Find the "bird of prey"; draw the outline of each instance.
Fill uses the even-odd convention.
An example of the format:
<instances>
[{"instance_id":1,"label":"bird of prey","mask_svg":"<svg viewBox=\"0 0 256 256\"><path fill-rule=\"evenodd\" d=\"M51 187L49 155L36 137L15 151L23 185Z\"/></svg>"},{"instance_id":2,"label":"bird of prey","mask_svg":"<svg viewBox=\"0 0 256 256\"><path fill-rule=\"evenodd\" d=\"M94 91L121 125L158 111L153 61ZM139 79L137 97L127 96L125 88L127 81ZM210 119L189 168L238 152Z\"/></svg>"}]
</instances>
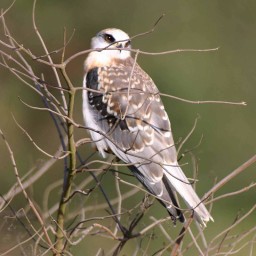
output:
<instances>
[{"instance_id":1,"label":"bird of prey","mask_svg":"<svg viewBox=\"0 0 256 256\"><path fill-rule=\"evenodd\" d=\"M128 35L120 29L110 28L101 31L92 38L91 45L93 50L85 61L85 74L83 84L83 115L92 139L101 155L105 158L106 152L111 152L128 165L133 174L145 187L150 193L154 195L167 210L175 223L177 219L181 222L186 221L177 201L176 192L182 197L197 222L204 226L206 222L213 219L203 203L199 198L178 163L176 150L169 119L155 84L148 74L141 68L131 56L131 41Z\"/></svg>"}]
</instances>

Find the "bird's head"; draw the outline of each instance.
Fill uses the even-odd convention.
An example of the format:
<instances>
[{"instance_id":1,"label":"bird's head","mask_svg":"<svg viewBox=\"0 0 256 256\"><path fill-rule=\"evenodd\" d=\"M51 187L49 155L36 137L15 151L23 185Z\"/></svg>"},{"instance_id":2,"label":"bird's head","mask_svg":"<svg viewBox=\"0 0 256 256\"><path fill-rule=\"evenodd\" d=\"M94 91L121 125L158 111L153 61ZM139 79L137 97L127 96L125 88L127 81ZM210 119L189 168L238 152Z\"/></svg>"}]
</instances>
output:
<instances>
[{"instance_id":1,"label":"bird's head","mask_svg":"<svg viewBox=\"0 0 256 256\"><path fill-rule=\"evenodd\" d=\"M127 33L119 29L113 28L109 28L103 30L96 34L96 36L92 38L91 45L93 49L107 49L102 51L101 50L103 56L105 57L119 59L125 59L129 57L130 57L130 51L128 50L123 50L121 49L126 48L130 49L131 47L131 41ZM117 49L118 50L113 50L113 49Z\"/></svg>"}]
</instances>

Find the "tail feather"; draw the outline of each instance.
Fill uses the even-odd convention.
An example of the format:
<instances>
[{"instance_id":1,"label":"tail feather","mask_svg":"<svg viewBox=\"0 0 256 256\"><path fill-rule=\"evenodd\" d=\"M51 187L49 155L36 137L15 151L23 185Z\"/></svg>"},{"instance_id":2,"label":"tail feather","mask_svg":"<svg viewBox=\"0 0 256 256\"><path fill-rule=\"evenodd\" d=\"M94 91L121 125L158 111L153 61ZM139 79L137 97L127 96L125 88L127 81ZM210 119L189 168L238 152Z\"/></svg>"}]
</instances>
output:
<instances>
[{"instance_id":1,"label":"tail feather","mask_svg":"<svg viewBox=\"0 0 256 256\"><path fill-rule=\"evenodd\" d=\"M201 225L206 226L205 222L207 222L210 220L214 221L213 220L213 219L203 203L199 198L185 175L182 170L179 166L177 162L176 165L178 166L172 165L174 166L164 166L164 174L165 174L167 178L169 183L174 190L178 192L185 202L187 206L188 207L194 211L194 217Z\"/></svg>"},{"instance_id":2,"label":"tail feather","mask_svg":"<svg viewBox=\"0 0 256 256\"><path fill-rule=\"evenodd\" d=\"M168 179L165 174L164 176L163 174L163 176L162 180L166 189L168 193L170 198L173 205L173 206L170 207L175 208L175 212L176 212L177 219L179 219L179 221L183 223L185 220L184 216L181 210L180 209L179 205L176 199L176 197L170 186L169 181L168 183ZM170 208L166 206L167 210L170 211L169 209Z\"/></svg>"},{"instance_id":3,"label":"tail feather","mask_svg":"<svg viewBox=\"0 0 256 256\"><path fill-rule=\"evenodd\" d=\"M185 219L176 199L176 197L169 184L168 179L164 174L163 178L157 182L153 183L148 179L134 166L129 166L129 168L133 173L136 178L141 182L150 193L156 196L157 196L158 201L168 210L168 212L172 218L173 223L175 224L177 219L181 222L185 222Z\"/></svg>"}]
</instances>

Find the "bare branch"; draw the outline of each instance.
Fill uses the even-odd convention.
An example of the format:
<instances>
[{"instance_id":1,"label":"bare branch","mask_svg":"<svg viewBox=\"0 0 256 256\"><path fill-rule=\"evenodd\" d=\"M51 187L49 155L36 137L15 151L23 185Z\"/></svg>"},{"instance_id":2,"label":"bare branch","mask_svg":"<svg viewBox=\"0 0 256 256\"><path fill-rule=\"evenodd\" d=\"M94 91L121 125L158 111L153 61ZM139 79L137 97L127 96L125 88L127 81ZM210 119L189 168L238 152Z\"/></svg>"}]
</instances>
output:
<instances>
[{"instance_id":1,"label":"bare branch","mask_svg":"<svg viewBox=\"0 0 256 256\"><path fill-rule=\"evenodd\" d=\"M35 19L35 9L37 0L34 0L32 14L32 20L34 29L38 37L45 52L48 58L48 60L52 67L55 77L57 81L59 88L63 88L62 87L59 76L57 72L56 67L54 67L53 62L45 43L37 27ZM65 111L67 115L67 104L66 99L62 90L60 90L61 95Z\"/></svg>"},{"instance_id":2,"label":"bare branch","mask_svg":"<svg viewBox=\"0 0 256 256\"><path fill-rule=\"evenodd\" d=\"M241 173L247 169L248 167L256 162L256 155L255 155L252 157L236 169L227 176L225 177L220 181L211 189L204 195L204 198L207 199L211 194L216 192L217 191L222 187L228 182Z\"/></svg>"},{"instance_id":3,"label":"bare branch","mask_svg":"<svg viewBox=\"0 0 256 256\"><path fill-rule=\"evenodd\" d=\"M28 138L31 143L42 153L48 157L56 159L60 159L59 160L64 158L68 156L70 152L67 152L61 156L52 155L48 153L42 149L36 144L32 138L28 133L18 122L15 118L13 114L12 116L16 124Z\"/></svg>"},{"instance_id":4,"label":"bare branch","mask_svg":"<svg viewBox=\"0 0 256 256\"><path fill-rule=\"evenodd\" d=\"M168 94L160 93L160 95L166 97L170 98L184 102L194 104L220 104L237 105L246 106L247 104L247 103L243 101L241 102L222 101L210 100L205 100L201 101L197 100L195 101L182 98Z\"/></svg>"},{"instance_id":5,"label":"bare branch","mask_svg":"<svg viewBox=\"0 0 256 256\"><path fill-rule=\"evenodd\" d=\"M0 128L0 133L10 155L11 160L16 177L16 178L21 189L25 198L26 198L30 206L37 218L44 232L44 234L48 243L49 247L52 247L52 243L47 231L44 223L38 211L29 197L23 186L23 185L19 177L19 175L15 160L13 152L3 133L1 129Z\"/></svg>"},{"instance_id":6,"label":"bare branch","mask_svg":"<svg viewBox=\"0 0 256 256\"><path fill-rule=\"evenodd\" d=\"M154 32L155 30L155 29L161 20L164 18L165 14L162 14L157 20L154 24L152 28L148 31L140 33L130 37L131 40L135 39L133 38L141 37Z\"/></svg>"},{"instance_id":7,"label":"bare branch","mask_svg":"<svg viewBox=\"0 0 256 256\"><path fill-rule=\"evenodd\" d=\"M2 18L2 16L4 16L13 6L16 1L17 0L13 0L13 1L8 8L3 11L4 10L1 10L1 14L0 18Z\"/></svg>"}]
</instances>

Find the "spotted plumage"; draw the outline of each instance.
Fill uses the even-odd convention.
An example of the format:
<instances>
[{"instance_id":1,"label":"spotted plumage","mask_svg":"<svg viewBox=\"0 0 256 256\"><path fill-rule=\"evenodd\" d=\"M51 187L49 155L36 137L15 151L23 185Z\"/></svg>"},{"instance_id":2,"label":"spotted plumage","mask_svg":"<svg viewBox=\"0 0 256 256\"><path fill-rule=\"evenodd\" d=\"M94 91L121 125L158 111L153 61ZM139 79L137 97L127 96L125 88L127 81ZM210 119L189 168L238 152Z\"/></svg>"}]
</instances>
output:
<instances>
[{"instance_id":1,"label":"spotted plumage","mask_svg":"<svg viewBox=\"0 0 256 256\"><path fill-rule=\"evenodd\" d=\"M117 29L107 29L98 33L92 40L92 48L103 48L104 50L91 52L85 62L85 70L83 100L83 112L86 125L90 128L90 134L100 153L105 156L106 152L111 151L119 158L125 162L131 164L129 167L133 173L149 192L157 196L161 204L165 206L175 222L177 218L183 223L184 217L178 205L176 198L176 191L180 194L189 208L194 212L195 219L202 224L212 219L209 213L194 191L191 185L178 164L176 151L169 120L157 88L152 80L130 56L130 39L126 33ZM128 46L127 50L119 50Z\"/></svg>"}]
</instances>

